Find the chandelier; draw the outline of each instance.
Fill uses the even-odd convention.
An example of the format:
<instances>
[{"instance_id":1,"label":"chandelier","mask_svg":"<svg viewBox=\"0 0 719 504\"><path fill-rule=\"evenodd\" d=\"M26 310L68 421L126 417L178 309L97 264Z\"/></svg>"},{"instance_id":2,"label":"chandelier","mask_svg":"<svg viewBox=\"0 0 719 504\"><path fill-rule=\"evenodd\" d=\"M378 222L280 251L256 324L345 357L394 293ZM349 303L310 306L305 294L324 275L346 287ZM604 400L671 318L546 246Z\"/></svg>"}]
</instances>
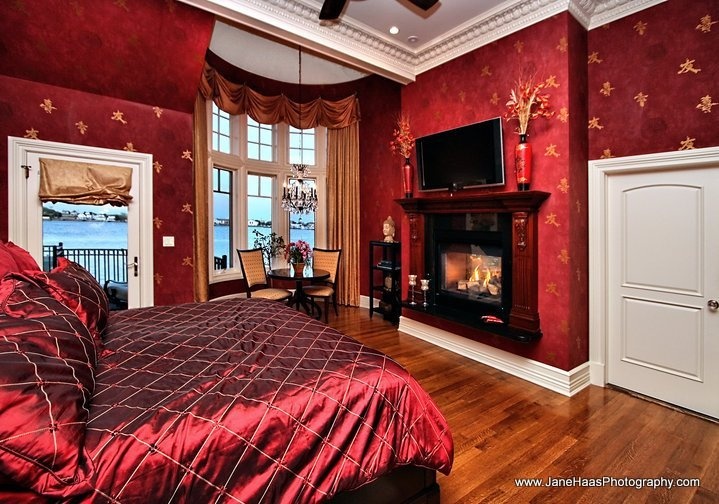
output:
<instances>
[{"instance_id":1,"label":"chandelier","mask_svg":"<svg viewBox=\"0 0 719 504\"><path fill-rule=\"evenodd\" d=\"M291 169L293 176L289 182L289 187L283 183L282 209L292 213L307 214L315 211L318 203L317 192L304 178L310 173L309 167L302 163L297 164L292 164ZM301 77L302 73L301 46L299 46L299 123L301 135L300 136L300 156L302 156L302 94Z\"/></svg>"}]
</instances>

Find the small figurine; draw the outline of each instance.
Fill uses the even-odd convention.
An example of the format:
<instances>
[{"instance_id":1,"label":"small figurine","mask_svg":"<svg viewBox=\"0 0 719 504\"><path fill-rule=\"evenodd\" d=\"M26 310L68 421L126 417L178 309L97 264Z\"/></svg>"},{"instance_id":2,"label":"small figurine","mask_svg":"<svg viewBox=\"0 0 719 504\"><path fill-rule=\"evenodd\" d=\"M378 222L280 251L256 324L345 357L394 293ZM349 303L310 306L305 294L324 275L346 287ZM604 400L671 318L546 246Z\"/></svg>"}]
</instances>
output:
<instances>
[{"instance_id":1,"label":"small figurine","mask_svg":"<svg viewBox=\"0 0 719 504\"><path fill-rule=\"evenodd\" d=\"M391 216L388 216L386 220L383 223L383 233L384 237L383 241L391 243L394 242L395 230L395 225L393 220Z\"/></svg>"}]
</instances>

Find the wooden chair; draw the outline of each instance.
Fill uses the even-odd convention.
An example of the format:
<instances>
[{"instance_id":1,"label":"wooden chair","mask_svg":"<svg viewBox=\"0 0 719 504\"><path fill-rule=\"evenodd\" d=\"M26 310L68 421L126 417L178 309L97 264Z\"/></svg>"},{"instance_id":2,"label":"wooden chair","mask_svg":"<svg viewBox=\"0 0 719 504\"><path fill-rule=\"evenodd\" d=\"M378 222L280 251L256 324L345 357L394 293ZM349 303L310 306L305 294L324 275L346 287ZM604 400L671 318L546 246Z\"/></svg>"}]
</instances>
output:
<instances>
[{"instance_id":1,"label":"wooden chair","mask_svg":"<svg viewBox=\"0 0 719 504\"><path fill-rule=\"evenodd\" d=\"M338 272L341 254L341 249L336 249L332 250L314 248L312 256L312 264L313 268L326 270L330 272L330 277L318 284L310 285L303 289L304 295L310 298L314 301L317 299L324 299L324 318L326 323L328 319L329 300L332 298L335 314L338 315L336 296L338 277Z\"/></svg>"},{"instance_id":2,"label":"wooden chair","mask_svg":"<svg viewBox=\"0 0 719 504\"><path fill-rule=\"evenodd\" d=\"M293 295L291 291L286 289L273 288L269 286L263 258L263 254L260 248L255 249L241 250L237 250L239 256L242 273L248 285L247 298L254 297L280 301L287 300Z\"/></svg>"}]
</instances>

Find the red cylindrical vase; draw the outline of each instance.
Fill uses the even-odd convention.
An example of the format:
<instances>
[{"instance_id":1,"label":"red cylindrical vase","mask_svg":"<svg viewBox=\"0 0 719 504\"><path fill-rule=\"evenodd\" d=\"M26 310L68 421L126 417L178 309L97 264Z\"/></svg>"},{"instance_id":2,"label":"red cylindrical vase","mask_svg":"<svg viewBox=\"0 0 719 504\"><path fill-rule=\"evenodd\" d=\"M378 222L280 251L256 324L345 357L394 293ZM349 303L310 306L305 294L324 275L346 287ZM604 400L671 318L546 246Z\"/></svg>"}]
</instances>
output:
<instances>
[{"instance_id":1,"label":"red cylindrical vase","mask_svg":"<svg viewBox=\"0 0 719 504\"><path fill-rule=\"evenodd\" d=\"M403 186L406 198L412 198L413 194L413 186L414 168L410 162L410 158L405 158L404 163L402 168Z\"/></svg>"},{"instance_id":2,"label":"red cylindrical vase","mask_svg":"<svg viewBox=\"0 0 719 504\"><path fill-rule=\"evenodd\" d=\"M518 191L524 191L529 190L531 181L532 169L532 149L531 144L526 141L527 134L520 134L520 142L515 149L515 169Z\"/></svg>"}]
</instances>

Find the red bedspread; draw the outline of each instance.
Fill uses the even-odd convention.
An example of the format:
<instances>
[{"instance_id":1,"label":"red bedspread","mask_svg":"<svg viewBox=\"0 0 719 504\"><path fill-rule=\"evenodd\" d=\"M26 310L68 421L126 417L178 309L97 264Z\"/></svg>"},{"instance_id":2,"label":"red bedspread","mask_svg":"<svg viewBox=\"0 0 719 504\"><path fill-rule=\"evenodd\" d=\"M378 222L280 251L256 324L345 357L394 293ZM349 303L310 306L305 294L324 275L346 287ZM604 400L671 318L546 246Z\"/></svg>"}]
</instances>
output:
<instances>
[{"instance_id":1,"label":"red bedspread","mask_svg":"<svg viewBox=\"0 0 719 504\"><path fill-rule=\"evenodd\" d=\"M413 464L449 473L453 456L452 440L447 424L433 402L407 371L387 356L277 302L253 299L149 308L111 314L103 355L98 366L85 446L96 468L94 502L322 502L339 492L361 486L400 465Z\"/></svg>"}]
</instances>

